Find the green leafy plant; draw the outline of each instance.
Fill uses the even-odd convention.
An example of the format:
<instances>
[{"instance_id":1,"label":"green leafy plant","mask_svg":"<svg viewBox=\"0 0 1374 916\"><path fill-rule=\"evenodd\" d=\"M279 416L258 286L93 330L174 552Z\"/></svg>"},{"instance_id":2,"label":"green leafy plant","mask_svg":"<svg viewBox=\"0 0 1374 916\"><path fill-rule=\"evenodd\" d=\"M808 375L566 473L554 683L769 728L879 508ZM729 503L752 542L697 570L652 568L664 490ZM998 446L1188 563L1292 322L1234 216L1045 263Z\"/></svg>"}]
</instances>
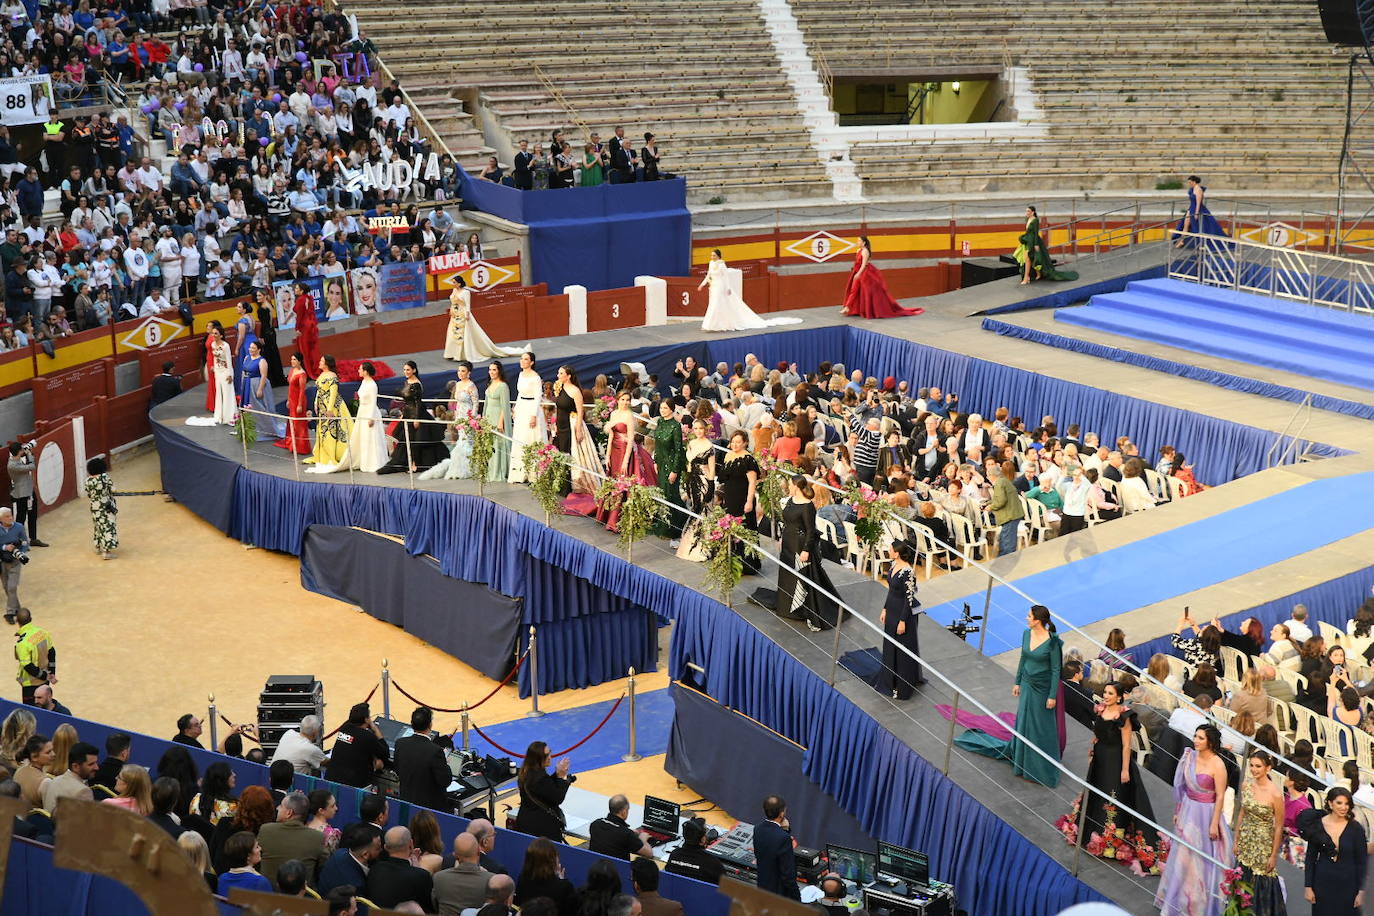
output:
<instances>
[{"instance_id":1,"label":"green leafy plant","mask_svg":"<svg viewBox=\"0 0 1374 916\"><path fill-rule=\"evenodd\" d=\"M479 481L485 481L495 448L495 431L485 416L479 416L469 413L464 423L472 448L469 460L470 477Z\"/></svg>"},{"instance_id":2,"label":"green leafy plant","mask_svg":"<svg viewBox=\"0 0 1374 916\"><path fill-rule=\"evenodd\" d=\"M800 473L795 466L787 462L776 462L766 456L760 456L759 463L761 472L755 491L760 511L765 517L775 520L781 516L784 501L788 492L788 483L790 479Z\"/></svg>"},{"instance_id":3,"label":"green leafy plant","mask_svg":"<svg viewBox=\"0 0 1374 916\"><path fill-rule=\"evenodd\" d=\"M724 196L718 195L712 197L708 199L708 205L718 205L723 204L725 200Z\"/></svg>"},{"instance_id":4,"label":"green leafy plant","mask_svg":"<svg viewBox=\"0 0 1374 916\"><path fill-rule=\"evenodd\" d=\"M877 547L883 535L885 523L893 518L895 514L893 504L881 499L878 493L870 487L860 482L849 486L844 499L855 511L857 516L854 525L856 536L865 550L871 550Z\"/></svg>"},{"instance_id":5,"label":"green leafy plant","mask_svg":"<svg viewBox=\"0 0 1374 916\"><path fill-rule=\"evenodd\" d=\"M653 527L665 514L661 491L658 487L640 484L633 477L623 476L603 480L595 495L597 505L608 513L618 508L617 530L620 545L626 548L632 559L633 543L647 536Z\"/></svg>"},{"instance_id":6,"label":"green leafy plant","mask_svg":"<svg viewBox=\"0 0 1374 916\"><path fill-rule=\"evenodd\" d=\"M737 544L743 544L745 550L750 550L758 544L757 533L747 528L741 517L726 514L722 508L715 507L704 516L700 524L700 545L706 556L704 585L707 591L718 594L722 602L729 606L733 590L743 576L743 556L735 548Z\"/></svg>"},{"instance_id":7,"label":"green leafy plant","mask_svg":"<svg viewBox=\"0 0 1374 916\"><path fill-rule=\"evenodd\" d=\"M1156 190L1181 190L1183 186L1181 181L1174 179L1158 181L1155 186Z\"/></svg>"},{"instance_id":8,"label":"green leafy plant","mask_svg":"<svg viewBox=\"0 0 1374 916\"><path fill-rule=\"evenodd\" d=\"M251 412L240 410L234 423L231 428L232 435L240 442L249 443L256 441L257 437L257 425L256 416Z\"/></svg>"},{"instance_id":9,"label":"green leafy plant","mask_svg":"<svg viewBox=\"0 0 1374 916\"><path fill-rule=\"evenodd\" d=\"M563 483L568 473L569 457L555 448L552 444L541 444L537 443L526 444L522 456L523 467L532 495L545 511L547 519L561 510Z\"/></svg>"}]
</instances>

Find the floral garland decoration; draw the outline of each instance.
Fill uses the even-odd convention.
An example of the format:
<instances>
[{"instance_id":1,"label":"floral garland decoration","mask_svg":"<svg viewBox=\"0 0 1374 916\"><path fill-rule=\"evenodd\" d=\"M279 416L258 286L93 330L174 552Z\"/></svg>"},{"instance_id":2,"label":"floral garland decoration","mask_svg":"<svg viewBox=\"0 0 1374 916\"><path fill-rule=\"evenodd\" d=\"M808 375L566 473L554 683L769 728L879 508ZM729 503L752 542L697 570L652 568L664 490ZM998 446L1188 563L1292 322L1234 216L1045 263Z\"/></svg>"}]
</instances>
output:
<instances>
[{"instance_id":1,"label":"floral garland decoration","mask_svg":"<svg viewBox=\"0 0 1374 916\"><path fill-rule=\"evenodd\" d=\"M745 526L743 518L725 513L720 507L715 507L706 514L700 523L702 535L699 542L706 556L705 565L706 576L704 582L706 589L719 595L723 603L730 605L730 595L743 576L743 556L733 548L737 540L742 543L747 551L758 544L758 534Z\"/></svg>"},{"instance_id":2,"label":"floral garland decoration","mask_svg":"<svg viewBox=\"0 0 1374 916\"><path fill-rule=\"evenodd\" d=\"M1092 833L1084 847L1089 854L1115 860L1129 867L1136 876L1159 875L1168 855L1168 839L1160 837L1158 849L1148 843L1140 830L1128 837L1125 829L1116 827L1117 806L1107 802L1104 806L1104 822L1102 831ZM1080 811L1083 798L1081 793L1075 800L1070 811L1057 819L1055 826L1065 838L1068 845L1076 845L1078 838ZM1228 910L1222 916L1253 916L1253 910L1240 910L1233 913ZM1223 894L1227 888L1223 882Z\"/></svg>"},{"instance_id":3,"label":"floral garland decoration","mask_svg":"<svg viewBox=\"0 0 1374 916\"><path fill-rule=\"evenodd\" d=\"M525 445L522 457L523 469L532 494L549 517L561 510L563 483L568 472L569 456L561 452L551 443L532 442Z\"/></svg>"},{"instance_id":4,"label":"floral garland decoration","mask_svg":"<svg viewBox=\"0 0 1374 916\"><path fill-rule=\"evenodd\" d=\"M469 459L470 479L485 480L495 449L495 432L493 426L485 416L479 416L469 412L462 424L471 442L471 454Z\"/></svg>"},{"instance_id":5,"label":"floral garland decoration","mask_svg":"<svg viewBox=\"0 0 1374 916\"><path fill-rule=\"evenodd\" d=\"M665 513L665 508L661 502L662 493L658 487L640 484L635 478L627 476L603 479L595 494L597 506L609 513L618 508L617 530L620 545L632 551L633 543L645 537Z\"/></svg>"},{"instance_id":6,"label":"floral garland decoration","mask_svg":"<svg viewBox=\"0 0 1374 916\"><path fill-rule=\"evenodd\" d=\"M1244 881L1242 869L1238 866L1224 871L1220 889L1225 905L1221 916L1254 916L1255 912L1252 882Z\"/></svg>"},{"instance_id":7,"label":"floral garland decoration","mask_svg":"<svg viewBox=\"0 0 1374 916\"><path fill-rule=\"evenodd\" d=\"M775 520L781 516L784 500L788 493L788 484L791 478L800 474L800 470L788 462L775 460L766 455L759 455L758 460L760 473L755 493L759 509L764 517Z\"/></svg>"},{"instance_id":8,"label":"floral garland decoration","mask_svg":"<svg viewBox=\"0 0 1374 916\"><path fill-rule=\"evenodd\" d=\"M870 549L878 545L883 535L885 523L895 516L894 508L892 504L882 499L876 491L866 484L859 482L850 485L845 492L845 501L857 512L854 527L856 535L865 549Z\"/></svg>"},{"instance_id":9,"label":"floral garland decoration","mask_svg":"<svg viewBox=\"0 0 1374 916\"><path fill-rule=\"evenodd\" d=\"M257 424L256 417L251 411L239 410L231 429L232 435L240 442L251 443L257 440Z\"/></svg>"}]
</instances>

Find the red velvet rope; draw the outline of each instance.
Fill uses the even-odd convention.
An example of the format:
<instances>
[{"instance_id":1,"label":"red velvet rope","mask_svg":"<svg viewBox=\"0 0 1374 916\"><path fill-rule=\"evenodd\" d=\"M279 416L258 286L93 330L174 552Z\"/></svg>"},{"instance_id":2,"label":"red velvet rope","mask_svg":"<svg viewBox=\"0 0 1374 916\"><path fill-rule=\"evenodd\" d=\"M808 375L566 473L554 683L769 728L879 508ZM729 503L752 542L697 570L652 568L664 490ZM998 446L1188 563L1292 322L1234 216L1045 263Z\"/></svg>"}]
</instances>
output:
<instances>
[{"instance_id":1,"label":"red velvet rope","mask_svg":"<svg viewBox=\"0 0 1374 916\"><path fill-rule=\"evenodd\" d=\"M509 684L528 656L528 649L525 654L520 657L510 672L493 688L491 692L476 703L465 707L470 711L480 706L491 698L503 687ZM419 705L426 707L436 712L447 713L456 713L461 712L462 708L453 709L440 707L425 703L407 692L394 678L391 683L402 695Z\"/></svg>"},{"instance_id":2,"label":"red velvet rope","mask_svg":"<svg viewBox=\"0 0 1374 916\"><path fill-rule=\"evenodd\" d=\"M343 723L327 734L322 737L321 741L327 740L335 735L340 731L344 724L348 724L346 719ZM379 688L380 682L377 683L361 703L369 703Z\"/></svg>"},{"instance_id":3,"label":"red velvet rope","mask_svg":"<svg viewBox=\"0 0 1374 916\"><path fill-rule=\"evenodd\" d=\"M622 693L602 720L589 734L577 743L566 749L551 753L551 757L561 757L581 747L603 728L609 721L625 698L626 694ZM513 757L524 757L524 754L504 747L491 738L476 724L472 722L472 728L485 740L500 751Z\"/></svg>"}]
</instances>

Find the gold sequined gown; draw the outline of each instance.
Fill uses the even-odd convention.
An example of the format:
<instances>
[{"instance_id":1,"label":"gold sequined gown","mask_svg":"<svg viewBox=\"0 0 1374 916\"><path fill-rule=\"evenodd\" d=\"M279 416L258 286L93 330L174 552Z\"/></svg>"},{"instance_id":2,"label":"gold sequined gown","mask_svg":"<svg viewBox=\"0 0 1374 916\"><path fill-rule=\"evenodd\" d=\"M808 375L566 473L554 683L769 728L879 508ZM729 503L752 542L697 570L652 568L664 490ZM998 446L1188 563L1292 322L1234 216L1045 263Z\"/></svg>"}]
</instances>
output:
<instances>
[{"instance_id":1,"label":"gold sequined gown","mask_svg":"<svg viewBox=\"0 0 1374 916\"><path fill-rule=\"evenodd\" d=\"M1274 813L1271 807L1259 802L1252 793L1251 785L1247 784L1243 791L1243 813L1236 841L1238 861L1242 868L1244 879L1252 884L1255 916L1287 916L1282 890L1276 872L1265 870L1273 847Z\"/></svg>"}]
</instances>

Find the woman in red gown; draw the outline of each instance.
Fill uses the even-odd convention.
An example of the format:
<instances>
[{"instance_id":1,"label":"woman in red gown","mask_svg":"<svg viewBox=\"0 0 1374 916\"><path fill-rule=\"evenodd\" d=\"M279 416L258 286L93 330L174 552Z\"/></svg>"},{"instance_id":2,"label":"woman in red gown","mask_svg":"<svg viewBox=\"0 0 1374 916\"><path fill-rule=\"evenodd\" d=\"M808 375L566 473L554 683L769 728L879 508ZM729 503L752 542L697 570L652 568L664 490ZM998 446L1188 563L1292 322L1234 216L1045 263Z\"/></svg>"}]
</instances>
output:
<instances>
[{"instance_id":1,"label":"woman in red gown","mask_svg":"<svg viewBox=\"0 0 1374 916\"><path fill-rule=\"evenodd\" d=\"M612 477L629 477L646 486L658 486L657 470L649 450L635 438L639 430L640 418L631 408L631 393L623 390L617 396L617 407L608 418L605 425L608 437L607 471ZM597 506L596 520L612 531L618 531L619 503L617 499L604 506Z\"/></svg>"},{"instance_id":2,"label":"woman in red gown","mask_svg":"<svg viewBox=\"0 0 1374 916\"><path fill-rule=\"evenodd\" d=\"M306 386L308 377L303 367L303 353L297 352L291 356L288 383L288 427L286 436L276 441L275 445L303 455L312 454L312 446L308 430L306 399Z\"/></svg>"},{"instance_id":3,"label":"woman in red gown","mask_svg":"<svg viewBox=\"0 0 1374 916\"><path fill-rule=\"evenodd\" d=\"M318 366L320 355L318 349L318 324L314 301L302 284L295 284L294 289L296 294L293 309L296 321L296 345L304 358L304 371L312 377L319 370L311 368Z\"/></svg>"},{"instance_id":4,"label":"woman in red gown","mask_svg":"<svg viewBox=\"0 0 1374 916\"><path fill-rule=\"evenodd\" d=\"M906 308L899 305L891 295L881 274L871 262L871 247L868 237L861 237L861 246L856 253L854 265L846 286L846 292L841 314L869 319L911 316L923 314L923 308Z\"/></svg>"},{"instance_id":5,"label":"woman in red gown","mask_svg":"<svg viewBox=\"0 0 1374 916\"><path fill-rule=\"evenodd\" d=\"M204 376L207 383L206 409L213 415L215 408L215 383L213 371L213 350L214 335L210 332L217 327L222 331L222 324L217 320L213 319L207 323L205 343L206 358Z\"/></svg>"}]
</instances>

